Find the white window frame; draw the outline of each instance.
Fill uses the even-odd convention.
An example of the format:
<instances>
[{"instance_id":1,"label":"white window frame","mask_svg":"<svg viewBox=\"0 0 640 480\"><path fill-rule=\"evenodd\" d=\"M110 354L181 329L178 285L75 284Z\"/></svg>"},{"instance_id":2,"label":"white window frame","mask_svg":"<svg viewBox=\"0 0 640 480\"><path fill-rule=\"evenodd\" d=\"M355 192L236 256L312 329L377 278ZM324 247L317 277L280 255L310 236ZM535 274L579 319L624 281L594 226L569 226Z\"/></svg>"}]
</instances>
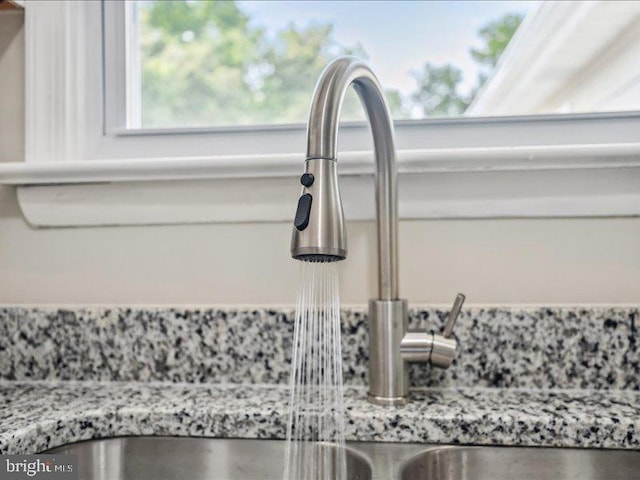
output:
<instances>
[{"instance_id":1,"label":"white window frame","mask_svg":"<svg viewBox=\"0 0 640 480\"><path fill-rule=\"evenodd\" d=\"M261 221L290 221L299 188L296 179L302 171L306 125L197 129L134 130L123 128L125 104L124 3L57 1L26 2L26 129L25 162L0 164L0 183L17 185L19 202L27 221L35 226L115 225ZM441 218L627 216L640 215L640 111L611 114L565 115L527 117L467 118L395 122L400 182L400 218ZM347 219L373 219L373 163L368 126L355 123L341 126L339 169Z\"/></svg>"}]
</instances>

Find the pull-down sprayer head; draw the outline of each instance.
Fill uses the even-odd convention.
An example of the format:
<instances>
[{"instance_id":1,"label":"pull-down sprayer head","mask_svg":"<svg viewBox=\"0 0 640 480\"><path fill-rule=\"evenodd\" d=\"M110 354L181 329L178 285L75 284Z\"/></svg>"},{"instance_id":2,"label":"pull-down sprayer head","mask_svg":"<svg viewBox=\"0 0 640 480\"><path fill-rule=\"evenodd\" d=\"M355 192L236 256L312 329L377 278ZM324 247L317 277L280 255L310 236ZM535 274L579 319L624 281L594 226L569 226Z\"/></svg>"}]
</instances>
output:
<instances>
[{"instance_id":1,"label":"pull-down sprayer head","mask_svg":"<svg viewBox=\"0 0 640 480\"><path fill-rule=\"evenodd\" d=\"M337 175L337 163L335 159L311 158L305 161L305 171L300 180L303 186L302 192L295 215L291 249L292 257L299 260L315 262L331 262L345 259L347 254L345 225L342 204L339 191Z\"/></svg>"}]
</instances>

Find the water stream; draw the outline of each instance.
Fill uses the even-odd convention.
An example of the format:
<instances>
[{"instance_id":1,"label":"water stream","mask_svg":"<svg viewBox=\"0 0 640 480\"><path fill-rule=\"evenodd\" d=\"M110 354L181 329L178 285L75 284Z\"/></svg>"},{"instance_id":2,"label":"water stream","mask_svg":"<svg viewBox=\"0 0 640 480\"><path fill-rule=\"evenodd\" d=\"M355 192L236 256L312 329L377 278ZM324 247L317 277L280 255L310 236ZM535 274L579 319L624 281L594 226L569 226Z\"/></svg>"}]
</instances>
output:
<instances>
[{"instance_id":1,"label":"water stream","mask_svg":"<svg viewBox=\"0 0 640 480\"><path fill-rule=\"evenodd\" d=\"M301 262L295 322L290 387L289 415L285 459L284 480L325 480L329 479L346 480L346 463L344 446L344 416L340 322L340 310L337 262Z\"/></svg>"}]
</instances>

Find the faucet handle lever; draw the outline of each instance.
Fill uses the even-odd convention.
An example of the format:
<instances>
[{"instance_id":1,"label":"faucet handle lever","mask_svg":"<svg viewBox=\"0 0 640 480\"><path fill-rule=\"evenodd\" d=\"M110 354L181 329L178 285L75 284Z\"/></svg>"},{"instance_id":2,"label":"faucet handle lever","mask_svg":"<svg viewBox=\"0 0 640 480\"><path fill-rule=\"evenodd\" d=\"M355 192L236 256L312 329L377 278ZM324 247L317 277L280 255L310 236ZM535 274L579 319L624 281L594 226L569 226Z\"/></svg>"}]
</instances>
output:
<instances>
[{"instance_id":1,"label":"faucet handle lever","mask_svg":"<svg viewBox=\"0 0 640 480\"><path fill-rule=\"evenodd\" d=\"M465 300L465 295L461 293L458 293L455 299L454 303L450 312L448 318L444 327L443 334L444 338L450 338L455 324Z\"/></svg>"},{"instance_id":2,"label":"faucet handle lever","mask_svg":"<svg viewBox=\"0 0 640 480\"><path fill-rule=\"evenodd\" d=\"M456 297L443 331L443 335L432 334L432 343L429 360L432 365L441 368L448 368L454 359L457 347L457 341L452 336L453 329L465 299L463 294L459 293Z\"/></svg>"}]
</instances>

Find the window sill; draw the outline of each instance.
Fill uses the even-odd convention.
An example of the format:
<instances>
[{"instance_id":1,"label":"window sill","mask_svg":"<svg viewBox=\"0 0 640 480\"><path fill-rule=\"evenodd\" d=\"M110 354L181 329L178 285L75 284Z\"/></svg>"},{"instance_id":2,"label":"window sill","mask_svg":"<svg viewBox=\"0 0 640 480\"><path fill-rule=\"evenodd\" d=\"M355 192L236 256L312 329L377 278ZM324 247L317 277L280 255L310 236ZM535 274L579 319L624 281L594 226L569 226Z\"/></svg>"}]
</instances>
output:
<instances>
[{"instance_id":1,"label":"window sill","mask_svg":"<svg viewBox=\"0 0 640 480\"><path fill-rule=\"evenodd\" d=\"M203 223L220 222L290 221L300 187L295 180L302 170L302 155L282 155L166 158L44 163L0 163L0 184L18 186L18 198L27 222L38 227ZM449 218L605 216L640 215L640 143L617 144L404 150L398 151L400 217L406 219ZM374 218L372 153L368 152L345 152L340 158L341 185L346 217L353 221Z\"/></svg>"},{"instance_id":2,"label":"window sill","mask_svg":"<svg viewBox=\"0 0 640 480\"><path fill-rule=\"evenodd\" d=\"M157 181L298 176L302 170L303 154L270 154L266 155L241 155L186 157L95 160L61 162L15 162L0 164L0 184L6 185L79 184L112 182L153 182ZM422 173L551 170L634 168L640 167L640 144L625 143L601 145L559 145L475 148L398 150L398 170L400 174ZM373 153L360 151L341 153L339 171L341 175L364 175L373 173Z\"/></svg>"}]
</instances>

